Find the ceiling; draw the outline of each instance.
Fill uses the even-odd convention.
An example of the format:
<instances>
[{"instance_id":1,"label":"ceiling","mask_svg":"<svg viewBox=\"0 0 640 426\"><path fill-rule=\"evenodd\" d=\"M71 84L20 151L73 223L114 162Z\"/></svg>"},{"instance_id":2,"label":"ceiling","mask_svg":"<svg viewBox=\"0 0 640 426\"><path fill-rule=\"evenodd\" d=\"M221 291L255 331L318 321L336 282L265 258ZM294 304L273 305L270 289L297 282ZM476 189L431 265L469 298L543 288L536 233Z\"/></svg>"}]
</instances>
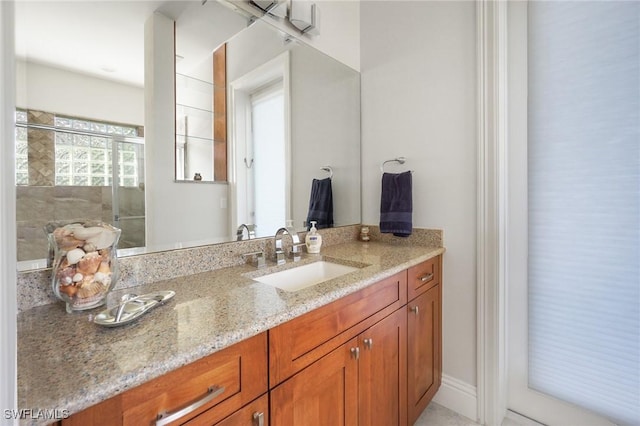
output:
<instances>
[{"instance_id":1,"label":"ceiling","mask_svg":"<svg viewBox=\"0 0 640 426\"><path fill-rule=\"evenodd\" d=\"M16 56L21 59L142 87L144 80L144 23L156 10L177 21L180 29L180 15L199 16L202 21L209 19L214 9L226 9L213 0L202 6L202 0L182 0L172 1L150 0L119 1L113 0L91 1L45 1L17 0L16 5ZM191 28L198 32L190 38L195 42L199 40L211 40L212 36L205 31L213 31L213 25L207 20L208 25L191 25L179 31L187 31ZM188 10L191 5L203 13L193 13L194 9ZM193 47L194 54L198 54L198 49ZM203 45L202 50L212 49Z\"/></svg>"}]
</instances>

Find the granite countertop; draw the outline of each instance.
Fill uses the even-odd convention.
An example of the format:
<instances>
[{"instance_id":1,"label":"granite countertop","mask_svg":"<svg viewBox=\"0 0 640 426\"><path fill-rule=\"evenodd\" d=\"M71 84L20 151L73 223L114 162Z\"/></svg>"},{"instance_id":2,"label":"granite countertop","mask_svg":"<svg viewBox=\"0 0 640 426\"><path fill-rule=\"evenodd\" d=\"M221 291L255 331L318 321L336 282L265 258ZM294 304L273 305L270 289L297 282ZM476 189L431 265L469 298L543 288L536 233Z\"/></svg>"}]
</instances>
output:
<instances>
[{"instance_id":1,"label":"granite countertop","mask_svg":"<svg viewBox=\"0 0 640 426\"><path fill-rule=\"evenodd\" d=\"M277 267L272 263L259 270L249 265L236 266L172 279L110 293L108 306L113 306L122 294L129 292L140 294L162 290L175 290L176 296L164 305L155 308L131 324L114 328L99 327L90 320L105 307L81 313L67 314L62 303L37 307L18 314L18 407L45 410L61 410L73 414L122 392L240 341L246 339L444 252L442 247L407 246L373 242L350 242L323 248L321 255L305 255L302 261ZM250 278L321 259L362 267L356 271L297 292L289 293L255 281ZM41 424L47 421L29 420L33 424Z\"/></svg>"}]
</instances>

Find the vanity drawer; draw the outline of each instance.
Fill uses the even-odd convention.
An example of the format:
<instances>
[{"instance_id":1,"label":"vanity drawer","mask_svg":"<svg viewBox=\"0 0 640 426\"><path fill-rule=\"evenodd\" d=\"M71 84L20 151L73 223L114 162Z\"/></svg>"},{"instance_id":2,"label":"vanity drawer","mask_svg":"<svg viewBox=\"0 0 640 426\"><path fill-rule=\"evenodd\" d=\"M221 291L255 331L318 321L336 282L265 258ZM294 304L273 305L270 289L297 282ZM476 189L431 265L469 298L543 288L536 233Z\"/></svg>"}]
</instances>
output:
<instances>
[{"instance_id":1,"label":"vanity drawer","mask_svg":"<svg viewBox=\"0 0 640 426\"><path fill-rule=\"evenodd\" d=\"M172 372L146 383L123 394L123 425L154 425L160 412L171 414L189 406L198 406L169 424L181 424L207 409L223 418L267 391L267 346L266 333L262 333Z\"/></svg>"},{"instance_id":2,"label":"vanity drawer","mask_svg":"<svg viewBox=\"0 0 640 426\"><path fill-rule=\"evenodd\" d=\"M437 256L408 269L408 299L411 300L425 292L430 288L440 283L441 279L441 260L442 256Z\"/></svg>"},{"instance_id":3,"label":"vanity drawer","mask_svg":"<svg viewBox=\"0 0 640 426\"><path fill-rule=\"evenodd\" d=\"M125 425L138 426L155 425L160 413L172 413L190 407L187 412L166 424L175 425L182 424L205 411L221 420L267 391L267 337L265 332L175 370L89 408L62 421L62 426L75 425Z\"/></svg>"},{"instance_id":4,"label":"vanity drawer","mask_svg":"<svg viewBox=\"0 0 640 426\"><path fill-rule=\"evenodd\" d=\"M357 292L346 296L269 330L269 363L270 387L272 388L302 369L346 342L381 319L407 303L407 272L403 271Z\"/></svg>"}]
</instances>

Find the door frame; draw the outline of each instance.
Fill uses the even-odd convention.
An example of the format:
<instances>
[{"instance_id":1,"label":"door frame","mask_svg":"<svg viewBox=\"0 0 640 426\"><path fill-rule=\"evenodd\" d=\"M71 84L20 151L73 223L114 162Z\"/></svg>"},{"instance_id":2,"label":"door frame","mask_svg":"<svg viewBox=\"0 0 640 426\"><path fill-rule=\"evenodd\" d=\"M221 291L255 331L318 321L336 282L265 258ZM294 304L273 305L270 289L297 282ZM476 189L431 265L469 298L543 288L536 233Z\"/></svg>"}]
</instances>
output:
<instances>
[{"instance_id":1,"label":"door frame","mask_svg":"<svg viewBox=\"0 0 640 426\"><path fill-rule=\"evenodd\" d=\"M479 0L476 4L477 34L477 63L478 109L477 118L478 138L477 161L477 328L477 410L480 423L490 426L500 426L507 412L507 349L506 340L507 290L506 286L507 256L508 182L507 178L508 162L507 138L508 134L507 29L507 1Z\"/></svg>"},{"instance_id":2,"label":"door frame","mask_svg":"<svg viewBox=\"0 0 640 426\"><path fill-rule=\"evenodd\" d=\"M227 96L229 103L229 118L228 135L230 146L228 150L229 155L228 170L229 197L230 201L229 218L231 238L235 239L235 230L240 224L238 220L238 194L243 193L246 183L239 180L239 164L244 160L244 142L250 132L250 124L246 119L250 108L248 96L251 90L257 89L277 79L282 79L284 95L285 137L285 155L288 166L285 176L286 193L290 194L286 197L286 212L290 217L292 209L290 196L292 187L291 144L291 91L290 54L288 50L278 56L237 78L229 84Z\"/></svg>"}]
</instances>

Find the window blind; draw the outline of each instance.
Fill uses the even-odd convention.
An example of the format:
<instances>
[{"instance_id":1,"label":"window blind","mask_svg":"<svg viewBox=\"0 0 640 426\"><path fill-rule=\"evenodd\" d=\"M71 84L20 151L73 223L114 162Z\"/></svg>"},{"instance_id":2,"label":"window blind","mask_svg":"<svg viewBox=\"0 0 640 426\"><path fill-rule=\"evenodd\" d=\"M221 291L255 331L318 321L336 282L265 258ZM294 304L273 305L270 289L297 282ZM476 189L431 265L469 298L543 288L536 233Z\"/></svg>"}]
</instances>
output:
<instances>
[{"instance_id":1,"label":"window blind","mask_svg":"<svg viewBox=\"0 0 640 426\"><path fill-rule=\"evenodd\" d=\"M533 1L529 3L528 100L529 269L528 273L529 319L529 386L536 390L589 409L622 424L640 424L640 69L640 2L545 2Z\"/></svg>"}]
</instances>

